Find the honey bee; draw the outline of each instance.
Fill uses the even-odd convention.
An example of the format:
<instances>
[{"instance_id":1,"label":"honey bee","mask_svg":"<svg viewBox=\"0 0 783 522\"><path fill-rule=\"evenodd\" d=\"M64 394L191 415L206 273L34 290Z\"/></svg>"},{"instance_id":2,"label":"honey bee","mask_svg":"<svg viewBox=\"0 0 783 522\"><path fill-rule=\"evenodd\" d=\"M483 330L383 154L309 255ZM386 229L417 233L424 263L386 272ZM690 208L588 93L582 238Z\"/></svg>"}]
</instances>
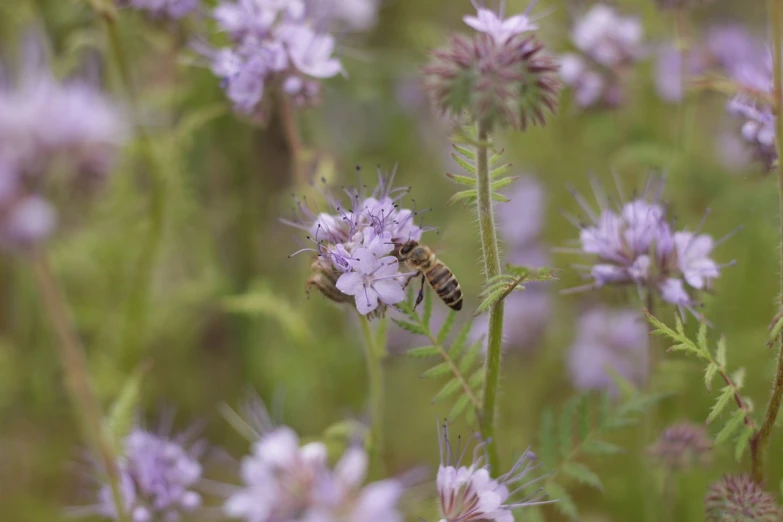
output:
<instances>
[{"instance_id":1,"label":"honey bee","mask_svg":"<svg viewBox=\"0 0 783 522\"><path fill-rule=\"evenodd\" d=\"M415 303L414 308L420 304L423 299L424 283L425 279L443 302L451 308L457 311L462 310L463 298L461 288L456 278L449 268L437 258L430 248L419 244L415 239L402 244L395 250L395 254L400 261L405 263L412 270L417 272L408 281L405 286L415 277L421 274L421 287Z\"/></svg>"}]
</instances>

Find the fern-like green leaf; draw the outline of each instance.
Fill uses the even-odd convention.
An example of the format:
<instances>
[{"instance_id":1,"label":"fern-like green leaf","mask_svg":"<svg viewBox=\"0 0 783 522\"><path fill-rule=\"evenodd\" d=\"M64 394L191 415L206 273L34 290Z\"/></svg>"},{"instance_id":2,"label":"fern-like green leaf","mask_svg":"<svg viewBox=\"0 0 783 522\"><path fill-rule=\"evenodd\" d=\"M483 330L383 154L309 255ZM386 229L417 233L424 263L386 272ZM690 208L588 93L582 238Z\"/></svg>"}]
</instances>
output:
<instances>
[{"instance_id":1,"label":"fern-like green leaf","mask_svg":"<svg viewBox=\"0 0 783 522\"><path fill-rule=\"evenodd\" d=\"M422 324L429 327L431 319L433 306L432 292L425 292L424 297L424 309L421 321Z\"/></svg>"},{"instance_id":2,"label":"fern-like green leaf","mask_svg":"<svg viewBox=\"0 0 783 522\"><path fill-rule=\"evenodd\" d=\"M445 342L453 327L456 316L456 312L451 309L445 321L441 327L437 335L437 342L442 345Z\"/></svg>"},{"instance_id":3,"label":"fern-like green leaf","mask_svg":"<svg viewBox=\"0 0 783 522\"><path fill-rule=\"evenodd\" d=\"M467 147L457 144L452 144L453 148L462 156L470 160L475 161L476 159L476 155L475 151Z\"/></svg>"},{"instance_id":4,"label":"fern-like green leaf","mask_svg":"<svg viewBox=\"0 0 783 522\"><path fill-rule=\"evenodd\" d=\"M441 377L450 373L451 373L451 366L446 362L444 362L439 364L420 374L420 378L424 378L426 379L430 378Z\"/></svg>"},{"instance_id":5,"label":"fern-like green leaf","mask_svg":"<svg viewBox=\"0 0 783 522\"><path fill-rule=\"evenodd\" d=\"M583 484L602 490L603 486L602 482L598 475L596 474L585 465L578 462L565 462L561 469L563 474Z\"/></svg>"},{"instance_id":6,"label":"fern-like green leaf","mask_svg":"<svg viewBox=\"0 0 783 522\"><path fill-rule=\"evenodd\" d=\"M580 444L585 441L590 431L590 404L588 395L583 395L579 400L577 408L578 435Z\"/></svg>"},{"instance_id":7,"label":"fern-like green leaf","mask_svg":"<svg viewBox=\"0 0 783 522\"><path fill-rule=\"evenodd\" d=\"M421 358L436 357L440 355L440 349L436 346L421 346L423 347L414 348L407 351L406 355L413 357Z\"/></svg>"},{"instance_id":8,"label":"fern-like green leaf","mask_svg":"<svg viewBox=\"0 0 783 522\"><path fill-rule=\"evenodd\" d=\"M553 504L554 507L564 515L574 520L578 520L578 511L575 504L570 496L563 487L554 481L551 481L546 484L545 489L550 498L558 501Z\"/></svg>"},{"instance_id":9,"label":"fern-like green leaf","mask_svg":"<svg viewBox=\"0 0 783 522\"><path fill-rule=\"evenodd\" d=\"M723 412L734 396L734 389L730 386L726 386L721 389L721 392L711 409L707 419L707 423L711 422L719 415Z\"/></svg>"},{"instance_id":10,"label":"fern-like green leaf","mask_svg":"<svg viewBox=\"0 0 783 522\"><path fill-rule=\"evenodd\" d=\"M469 347L462 359L459 365L460 371L464 373L471 369L477 359L483 345L483 338Z\"/></svg>"},{"instance_id":11,"label":"fern-like green leaf","mask_svg":"<svg viewBox=\"0 0 783 522\"><path fill-rule=\"evenodd\" d=\"M458 202L470 203L477 198L477 192L474 188L469 190L461 191L455 194L447 201L446 205L451 205Z\"/></svg>"},{"instance_id":12,"label":"fern-like green leaf","mask_svg":"<svg viewBox=\"0 0 783 522\"><path fill-rule=\"evenodd\" d=\"M465 394L461 395L452 408L448 416L449 420L453 421L460 417L465 411L470 404L469 397Z\"/></svg>"},{"instance_id":13,"label":"fern-like green leaf","mask_svg":"<svg viewBox=\"0 0 783 522\"><path fill-rule=\"evenodd\" d=\"M509 198L503 195L493 191L492 195L492 199L495 201L504 202L504 203L511 202Z\"/></svg>"},{"instance_id":14,"label":"fern-like green leaf","mask_svg":"<svg viewBox=\"0 0 783 522\"><path fill-rule=\"evenodd\" d=\"M704 378L705 384L708 391L711 391L712 382L719 369L717 365L713 363L709 363L706 368Z\"/></svg>"},{"instance_id":15,"label":"fern-like green leaf","mask_svg":"<svg viewBox=\"0 0 783 522\"><path fill-rule=\"evenodd\" d=\"M709 350L707 343L707 326L706 322L702 322L699 327L697 339L697 345L700 351L704 352Z\"/></svg>"},{"instance_id":16,"label":"fern-like green leaf","mask_svg":"<svg viewBox=\"0 0 783 522\"><path fill-rule=\"evenodd\" d=\"M477 182L475 178L467 176L453 174L447 172L446 175L448 178L454 181L459 184L468 186L475 187Z\"/></svg>"},{"instance_id":17,"label":"fern-like green leaf","mask_svg":"<svg viewBox=\"0 0 783 522\"><path fill-rule=\"evenodd\" d=\"M716 361L720 368L725 368L727 363L727 348L726 341L725 337L721 336L718 342L718 346L716 356Z\"/></svg>"},{"instance_id":18,"label":"fern-like green leaf","mask_svg":"<svg viewBox=\"0 0 783 522\"><path fill-rule=\"evenodd\" d=\"M448 352L450 357L454 358L458 358L461 354L463 350L468 337L471 331L472 327L472 321L467 321L463 326L457 336L454 340Z\"/></svg>"},{"instance_id":19,"label":"fern-like green leaf","mask_svg":"<svg viewBox=\"0 0 783 522\"><path fill-rule=\"evenodd\" d=\"M736 440L734 453L735 459L738 463L742 458L743 454L749 446L750 441L756 431L750 426L745 425Z\"/></svg>"},{"instance_id":20,"label":"fern-like green leaf","mask_svg":"<svg viewBox=\"0 0 783 522\"><path fill-rule=\"evenodd\" d=\"M501 176L509 172L512 168L512 164L508 163L491 170L490 175L490 179L496 179Z\"/></svg>"},{"instance_id":21,"label":"fern-like green leaf","mask_svg":"<svg viewBox=\"0 0 783 522\"><path fill-rule=\"evenodd\" d=\"M492 190L499 190L509 185L515 181L519 179L519 176L508 177L499 179L495 181L491 182L490 186Z\"/></svg>"},{"instance_id":22,"label":"fern-like green leaf","mask_svg":"<svg viewBox=\"0 0 783 522\"><path fill-rule=\"evenodd\" d=\"M105 421L106 428L113 443L116 452L121 454L123 441L132 429L140 397L141 384L144 375L149 368L149 364L143 364L128 377L121 390L119 395L112 405L108 415Z\"/></svg>"},{"instance_id":23,"label":"fern-like green leaf","mask_svg":"<svg viewBox=\"0 0 783 522\"><path fill-rule=\"evenodd\" d=\"M551 468L555 467L558 459L557 442L555 436L554 415L552 410L548 408L542 412L539 427L539 454L542 460L547 467Z\"/></svg>"},{"instance_id":24,"label":"fern-like green leaf","mask_svg":"<svg viewBox=\"0 0 783 522\"><path fill-rule=\"evenodd\" d=\"M469 173L476 175L477 173L475 165L470 162L461 156L455 153L452 153L451 156L460 166L462 168Z\"/></svg>"},{"instance_id":25,"label":"fern-like green leaf","mask_svg":"<svg viewBox=\"0 0 783 522\"><path fill-rule=\"evenodd\" d=\"M428 332L427 332L426 328L421 325L406 321L397 319L393 319L394 323L401 328L407 331L415 334L420 335L426 336Z\"/></svg>"},{"instance_id":26,"label":"fern-like green leaf","mask_svg":"<svg viewBox=\"0 0 783 522\"><path fill-rule=\"evenodd\" d=\"M732 380L737 389L741 389L744 385L745 369L743 368L738 368L732 375Z\"/></svg>"},{"instance_id":27,"label":"fern-like green leaf","mask_svg":"<svg viewBox=\"0 0 783 522\"><path fill-rule=\"evenodd\" d=\"M559 422L559 440L560 452L563 457L567 457L571 452L573 445L573 428L578 403L574 399L578 399L578 397L574 397L565 404L561 411Z\"/></svg>"},{"instance_id":28,"label":"fern-like green leaf","mask_svg":"<svg viewBox=\"0 0 783 522\"><path fill-rule=\"evenodd\" d=\"M456 392L460 390L460 382L455 378L450 379L434 397L432 400L433 403L437 403L442 401L453 396Z\"/></svg>"},{"instance_id":29,"label":"fern-like green leaf","mask_svg":"<svg viewBox=\"0 0 783 522\"><path fill-rule=\"evenodd\" d=\"M721 444L729 440L733 436L735 435L742 425L745 418L745 414L743 410L737 409L725 424L715 438L715 445Z\"/></svg>"}]
</instances>

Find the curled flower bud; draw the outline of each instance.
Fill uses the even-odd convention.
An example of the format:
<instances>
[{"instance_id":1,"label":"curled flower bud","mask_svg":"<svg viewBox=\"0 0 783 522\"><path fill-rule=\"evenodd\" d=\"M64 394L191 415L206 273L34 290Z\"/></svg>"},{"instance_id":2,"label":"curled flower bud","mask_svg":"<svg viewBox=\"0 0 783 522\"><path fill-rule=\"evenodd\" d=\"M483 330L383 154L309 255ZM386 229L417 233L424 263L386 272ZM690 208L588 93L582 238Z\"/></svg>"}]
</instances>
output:
<instances>
[{"instance_id":1,"label":"curled flower bud","mask_svg":"<svg viewBox=\"0 0 783 522\"><path fill-rule=\"evenodd\" d=\"M560 85L556 77L557 63L543 52L544 46L533 36L517 36L535 27L523 15L502 21L489 11L480 9L478 17L466 17L466 23L481 31L470 38L454 35L445 48L432 52L430 63L423 68L426 86L436 107L445 114L459 119L466 111L472 120L524 130L528 123L543 125L545 121L545 111L555 112Z\"/></svg>"},{"instance_id":2,"label":"curled flower bud","mask_svg":"<svg viewBox=\"0 0 783 522\"><path fill-rule=\"evenodd\" d=\"M703 465L709 462L712 442L703 426L687 422L682 422L666 428L661 434L657 442L648 448L648 453L658 459L662 465L671 470L686 468L696 465Z\"/></svg>"},{"instance_id":3,"label":"curled flower bud","mask_svg":"<svg viewBox=\"0 0 783 522\"><path fill-rule=\"evenodd\" d=\"M748 475L726 475L709 487L705 500L705 521L710 522L775 522L780 520L781 511L774 498L771 494L765 491Z\"/></svg>"}]
</instances>

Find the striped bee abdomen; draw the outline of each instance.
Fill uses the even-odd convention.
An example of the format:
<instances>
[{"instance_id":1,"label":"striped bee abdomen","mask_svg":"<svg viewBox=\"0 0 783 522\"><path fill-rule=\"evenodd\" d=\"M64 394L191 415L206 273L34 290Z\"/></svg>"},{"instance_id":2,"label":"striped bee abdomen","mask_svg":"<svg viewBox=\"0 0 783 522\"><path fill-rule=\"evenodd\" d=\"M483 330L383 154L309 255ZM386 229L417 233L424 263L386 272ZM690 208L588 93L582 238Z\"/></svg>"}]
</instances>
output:
<instances>
[{"instance_id":1,"label":"striped bee abdomen","mask_svg":"<svg viewBox=\"0 0 783 522\"><path fill-rule=\"evenodd\" d=\"M438 263L429 270L425 272L426 277L429 284L446 305L455 310L461 310L463 299L460 286L453 273L443 263Z\"/></svg>"}]
</instances>

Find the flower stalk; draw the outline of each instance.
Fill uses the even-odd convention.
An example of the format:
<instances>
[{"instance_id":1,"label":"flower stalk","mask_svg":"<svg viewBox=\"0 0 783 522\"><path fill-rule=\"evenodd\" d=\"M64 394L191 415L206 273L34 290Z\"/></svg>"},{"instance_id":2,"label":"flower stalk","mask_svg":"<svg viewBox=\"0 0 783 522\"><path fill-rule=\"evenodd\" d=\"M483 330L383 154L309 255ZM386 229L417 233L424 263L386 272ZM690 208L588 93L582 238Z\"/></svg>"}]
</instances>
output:
<instances>
[{"instance_id":1,"label":"flower stalk","mask_svg":"<svg viewBox=\"0 0 783 522\"><path fill-rule=\"evenodd\" d=\"M279 115L289 151L291 166L291 176L294 182L298 186L305 186L307 183L307 177L303 168L303 153L304 149L298 125L296 111L293 101L289 95L281 92L279 95Z\"/></svg>"},{"instance_id":2,"label":"flower stalk","mask_svg":"<svg viewBox=\"0 0 783 522\"><path fill-rule=\"evenodd\" d=\"M478 126L476 150L477 156L477 209L483 256L487 282L501 274L501 267L497 235L493 209L489 167L489 123L485 120L479 120ZM499 384L504 306L504 302L501 298L490 308L489 317L488 340L481 414L481 433L483 440L487 441L487 450L490 469L496 472L499 468L498 454L495 439L495 427L496 407Z\"/></svg>"},{"instance_id":3,"label":"flower stalk","mask_svg":"<svg viewBox=\"0 0 783 522\"><path fill-rule=\"evenodd\" d=\"M779 197L781 250L780 255L781 271L780 269L781 285L779 311L783 311L783 164L780 160L780 156L783 151L783 120L780 113L783 108L783 0L769 0L769 16L771 23L771 30L773 54L773 78L774 82L773 103L775 118L776 144L778 154L777 167ZM783 340L778 346L777 367L772 391L761 426L751 441L752 471L752 479L759 483L763 482L764 476L764 454L783 399Z\"/></svg>"},{"instance_id":4,"label":"flower stalk","mask_svg":"<svg viewBox=\"0 0 783 522\"><path fill-rule=\"evenodd\" d=\"M363 335L369 392L369 398L372 421L370 441L370 451L372 459L376 466L376 470L381 471L384 467L384 435L383 431L384 409L384 385L382 363L386 353L386 319L381 319L376 333L373 332L370 322L366 315L358 314Z\"/></svg>"},{"instance_id":5,"label":"flower stalk","mask_svg":"<svg viewBox=\"0 0 783 522\"><path fill-rule=\"evenodd\" d=\"M119 522L129 522L120 488L120 477L113 445L104 427L100 404L93 390L87 367L87 363L84 349L72 323L65 298L52 271L45 252L35 250L30 258L36 284L43 302L44 310L57 338L58 355L63 368L66 387L82 426L83 435L105 468L112 496Z\"/></svg>"}]
</instances>

